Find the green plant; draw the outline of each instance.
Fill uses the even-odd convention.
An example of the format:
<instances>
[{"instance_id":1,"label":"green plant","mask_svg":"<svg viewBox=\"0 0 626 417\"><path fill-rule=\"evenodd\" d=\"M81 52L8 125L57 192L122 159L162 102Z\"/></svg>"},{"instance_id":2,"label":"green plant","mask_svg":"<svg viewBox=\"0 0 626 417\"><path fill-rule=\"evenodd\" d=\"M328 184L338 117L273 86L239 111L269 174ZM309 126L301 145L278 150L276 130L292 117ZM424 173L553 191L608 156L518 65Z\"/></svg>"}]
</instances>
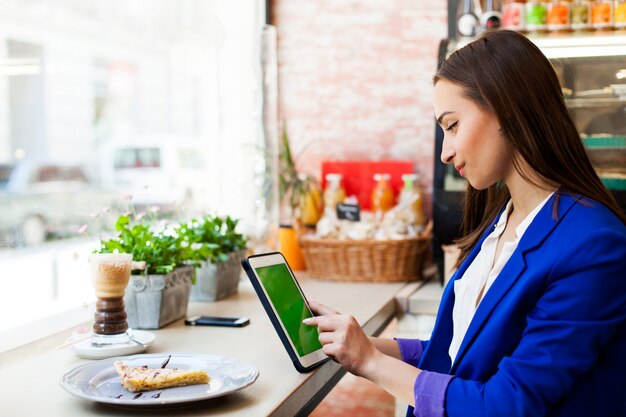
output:
<instances>
[{"instance_id":1,"label":"green plant","mask_svg":"<svg viewBox=\"0 0 626 417\"><path fill-rule=\"evenodd\" d=\"M247 238L235 230L239 221L228 216L224 219L211 215L169 228L157 232L149 222L139 222L131 225L130 215L122 215L117 220L115 226L117 236L101 242L97 253L129 253L133 255L133 261L146 263L145 274L166 274L181 266L199 266L201 261L218 262L226 261L230 252L237 251L246 247Z\"/></svg>"},{"instance_id":2,"label":"green plant","mask_svg":"<svg viewBox=\"0 0 626 417\"><path fill-rule=\"evenodd\" d=\"M116 252L133 254L133 261L142 261L146 263L146 274L166 274L172 271L177 267L188 264L194 261L194 254L191 248L183 247L179 236L175 234L169 234L164 231L158 232L152 230L148 223L131 224L129 215L122 215L116 220L115 229L118 233L117 237L102 241L98 253L111 253Z\"/></svg>"},{"instance_id":3,"label":"green plant","mask_svg":"<svg viewBox=\"0 0 626 417\"><path fill-rule=\"evenodd\" d=\"M200 219L193 219L186 224L179 225L175 230L181 241L183 247L190 248L190 252L189 259L195 261L225 262L228 258L228 254L245 248L247 243L247 237L237 232L236 227L239 220L227 216L224 218L214 215L207 215Z\"/></svg>"}]
</instances>

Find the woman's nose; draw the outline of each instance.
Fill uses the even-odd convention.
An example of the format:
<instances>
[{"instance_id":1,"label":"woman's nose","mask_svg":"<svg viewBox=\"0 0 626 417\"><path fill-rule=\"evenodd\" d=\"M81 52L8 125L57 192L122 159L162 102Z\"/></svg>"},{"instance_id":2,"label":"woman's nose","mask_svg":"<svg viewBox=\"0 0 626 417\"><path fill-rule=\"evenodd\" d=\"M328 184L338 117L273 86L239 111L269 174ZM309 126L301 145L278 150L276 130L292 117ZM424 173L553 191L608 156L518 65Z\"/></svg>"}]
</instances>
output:
<instances>
[{"instance_id":1,"label":"woman's nose","mask_svg":"<svg viewBox=\"0 0 626 417\"><path fill-rule=\"evenodd\" d=\"M447 142L444 137L444 140L442 145L441 160L444 164L448 164L452 163L455 155L455 151L450 147L448 141Z\"/></svg>"}]
</instances>

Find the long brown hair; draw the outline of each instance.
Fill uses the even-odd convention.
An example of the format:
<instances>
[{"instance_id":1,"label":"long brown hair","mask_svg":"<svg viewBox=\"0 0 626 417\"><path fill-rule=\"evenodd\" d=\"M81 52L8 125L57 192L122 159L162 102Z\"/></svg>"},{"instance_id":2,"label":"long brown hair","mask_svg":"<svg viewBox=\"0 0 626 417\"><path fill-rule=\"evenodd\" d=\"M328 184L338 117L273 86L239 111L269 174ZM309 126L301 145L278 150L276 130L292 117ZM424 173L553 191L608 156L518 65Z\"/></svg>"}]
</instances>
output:
<instances>
[{"instance_id":1,"label":"long brown hair","mask_svg":"<svg viewBox=\"0 0 626 417\"><path fill-rule=\"evenodd\" d=\"M438 70L434 78L434 84L443 79L462 87L466 97L482 108L493 113L499 121L501 129L514 157L513 164L522 177L531 180L520 168L520 159L526 162L544 182L554 189L598 201L608 207L626 224L626 217L613 197L601 182L587 155L578 132L567 110L557 76L552 66L536 45L523 35L513 31L500 30L485 32L481 37L450 55ZM457 241L461 251L457 267L463 262L510 196L507 187L499 183L484 190L476 190L468 184L464 201L464 214L462 226L463 237Z\"/></svg>"}]
</instances>

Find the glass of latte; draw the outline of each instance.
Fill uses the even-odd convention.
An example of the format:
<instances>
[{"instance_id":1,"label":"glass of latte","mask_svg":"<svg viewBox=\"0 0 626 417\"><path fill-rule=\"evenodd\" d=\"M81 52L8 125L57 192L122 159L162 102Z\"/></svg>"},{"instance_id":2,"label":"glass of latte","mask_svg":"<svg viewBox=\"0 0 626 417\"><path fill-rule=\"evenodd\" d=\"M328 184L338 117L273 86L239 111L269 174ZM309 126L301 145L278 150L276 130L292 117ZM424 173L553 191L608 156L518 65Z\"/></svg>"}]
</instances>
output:
<instances>
[{"instance_id":1,"label":"glass of latte","mask_svg":"<svg viewBox=\"0 0 626 417\"><path fill-rule=\"evenodd\" d=\"M132 255L120 253L106 253L104 254L91 254L88 259L92 282L97 296L96 311L94 315L93 334L91 341L93 346L101 346L113 344L126 343L130 342L130 337L124 301L124 294L130 278L132 263Z\"/></svg>"}]
</instances>

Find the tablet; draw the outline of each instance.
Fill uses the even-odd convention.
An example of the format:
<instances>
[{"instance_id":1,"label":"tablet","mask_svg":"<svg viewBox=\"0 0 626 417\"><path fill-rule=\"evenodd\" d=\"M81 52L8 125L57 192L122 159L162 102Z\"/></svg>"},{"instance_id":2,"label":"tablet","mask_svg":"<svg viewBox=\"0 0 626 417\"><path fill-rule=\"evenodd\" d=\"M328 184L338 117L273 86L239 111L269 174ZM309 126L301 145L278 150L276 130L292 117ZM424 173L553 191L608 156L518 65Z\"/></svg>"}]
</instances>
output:
<instances>
[{"instance_id":1,"label":"tablet","mask_svg":"<svg viewBox=\"0 0 626 417\"><path fill-rule=\"evenodd\" d=\"M317 327L303 324L303 320L313 316L305 297L294 275L282 254L278 252L255 255L242 260L242 265L261 301L263 306L289 355L294 365L299 372L308 372L329 358L322 352L322 346L318 339L319 335Z\"/></svg>"}]
</instances>

